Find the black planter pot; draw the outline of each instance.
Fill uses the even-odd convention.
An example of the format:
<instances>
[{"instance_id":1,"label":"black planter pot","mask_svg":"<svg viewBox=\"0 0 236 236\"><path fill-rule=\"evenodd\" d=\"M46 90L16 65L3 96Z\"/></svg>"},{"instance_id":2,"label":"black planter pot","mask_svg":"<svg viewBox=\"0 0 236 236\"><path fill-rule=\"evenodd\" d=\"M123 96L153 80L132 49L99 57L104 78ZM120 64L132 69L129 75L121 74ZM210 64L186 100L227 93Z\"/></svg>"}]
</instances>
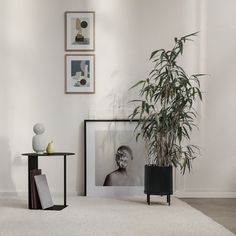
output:
<instances>
[{"instance_id":1,"label":"black planter pot","mask_svg":"<svg viewBox=\"0 0 236 236\"><path fill-rule=\"evenodd\" d=\"M167 201L170 206L170 197L173 193L173 183L172 170L172 166L164 167L155 166L151 166L145 165L145 178L144 193L147 194L147 201L150 206L150 195L167 195Z\"/></svg>"}]
</instances>

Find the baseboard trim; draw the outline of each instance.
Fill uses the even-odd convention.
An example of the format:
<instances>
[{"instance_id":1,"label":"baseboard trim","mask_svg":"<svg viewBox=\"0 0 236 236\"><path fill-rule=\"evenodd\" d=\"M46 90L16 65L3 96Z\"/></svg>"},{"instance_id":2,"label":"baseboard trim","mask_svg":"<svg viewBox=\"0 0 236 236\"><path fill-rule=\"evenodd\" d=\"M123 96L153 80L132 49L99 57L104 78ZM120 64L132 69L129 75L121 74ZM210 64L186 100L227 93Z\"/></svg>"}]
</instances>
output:
<instances>
[{"instance_id":1,"label":"baseboard trim","mask_svg":"<svg viewBox=\"0 0 236 236\"><path fill-rule=\"evenodd\" d=\"M236 198L236 192L188 192L176 191L174 194L175 197L182 198Z\"/></svg>"},{"instance_id":2,"label":"baseboard trim","mask_svg":"<svg viewBox=\"0 0 236 236\"><path fill-rule=\"evenodd\" d=\"M175 191L173 195L178 198L236 198L236 192L189 192L179 191ZM28 197L28 193L23 191L21 192L0 192L0 197ZM84 194L73 192L68 192L67 194L67 198L68 197L82 196ZM52 196L57 197L63 197L63 193L55 192L51 192Z\"/></svg>"},{"instance_id":3,"label":"baseboard trim","mask_svg":"<svg viewBox=\"0 0 236 236\"><path fill-rule=\"evenodd\" d=\"M25 193L21 192L23 193L19 192L20 193L15 192L11 191L13 192L7 191L9 192L0 192L0 197L12 197L23 196L27 194Z\"/></svg>"},{"instance_id":4,"label":"baseboard trim","mask_svg":"<svg viewBox=\"0 0 236 236\"><path fill-rule=\"evenodd\" d=\"M9 192L0 192L0 197L28 197L28 192L22 191L17 192L13 192L7 191ZM51 195L54 197L64 197L63 192L51 192ZM83 195L75 192L67 192L67 197L73 197L81 195Z\"/></svg>"}]
</instances>

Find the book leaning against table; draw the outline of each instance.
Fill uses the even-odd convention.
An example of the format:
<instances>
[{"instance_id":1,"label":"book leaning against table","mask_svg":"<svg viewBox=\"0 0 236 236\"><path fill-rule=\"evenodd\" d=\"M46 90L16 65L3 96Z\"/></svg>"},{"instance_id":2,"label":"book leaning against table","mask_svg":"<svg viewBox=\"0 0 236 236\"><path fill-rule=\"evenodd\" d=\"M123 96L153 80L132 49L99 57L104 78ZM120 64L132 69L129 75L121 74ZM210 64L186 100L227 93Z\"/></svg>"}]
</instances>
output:
<instances>
[{"instance_id":1,"label":"book leaning against table","mask_svg":"<svg viewBox=\"0 0 236 236\"><path fill-rule=\"evenodd\" d=\"M46 177L46 175L44 174L40 175L38 175L34 176L36 185L40 200L42 208L43 209L45 209L53 206L54 205L52 199L49 188Z\"/></svg>"}]
</instances>

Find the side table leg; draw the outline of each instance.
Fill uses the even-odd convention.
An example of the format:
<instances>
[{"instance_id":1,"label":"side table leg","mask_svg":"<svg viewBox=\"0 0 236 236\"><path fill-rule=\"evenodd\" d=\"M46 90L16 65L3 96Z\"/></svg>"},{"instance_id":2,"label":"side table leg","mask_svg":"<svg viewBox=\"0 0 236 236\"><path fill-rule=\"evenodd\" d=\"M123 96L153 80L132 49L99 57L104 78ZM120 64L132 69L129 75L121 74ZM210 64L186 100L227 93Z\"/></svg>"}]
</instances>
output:
<instances>
[{"instance_id":1,"label":"side table leg","mask_svg":"<svg viewBox=\"0 0 236 236\"><path fill-rule=\"evenodd\" d=\"M38 156L28 156L28 208L31 209L32 209L32 205L31 202L32 204L31 197L32 199L31 192L31 184L30 171L34 169L38 169Z\"/></svg>"},{"instance_id":2,"label":"side table leg","mask_svg":"<svg viewBox=\"0 0 236 236\"><path fill-rule=\"evenodd\" d=\"M149 206L150 204L150 194L147 194L147 202Z\"/></svg>"},{"instance_id":3,"label":"side table leg","mask_svg":"<svg viewBox=\"0 0 236 236\"><path fill-rule=\"evenodd\" d=\"M66 165L66 155L64 155L64 206L66 206L66 168L67 170Z\"/></svg>"},{"instance_id":4,"label":"side table leg","mask_svg":"<svg viewBox=\"0 0 236 236\"><path fill-rule=\"evenodd\" d=\"M169 205L170 207L171 200L171 196L169 195L167 195L167 202Z\"/></svg>"}]
</instances>

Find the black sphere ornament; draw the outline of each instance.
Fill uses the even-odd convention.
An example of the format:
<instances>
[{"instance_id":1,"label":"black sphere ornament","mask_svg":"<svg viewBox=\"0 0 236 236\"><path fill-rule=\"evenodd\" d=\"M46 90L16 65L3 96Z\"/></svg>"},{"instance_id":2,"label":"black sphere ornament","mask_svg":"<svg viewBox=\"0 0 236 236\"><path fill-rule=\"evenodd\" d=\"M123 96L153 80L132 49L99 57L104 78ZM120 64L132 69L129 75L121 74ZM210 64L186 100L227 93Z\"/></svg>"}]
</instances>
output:
<instances>
[{"instance_id":1,"label":"black sphere ornament","mask_svg":"<svg viewBox=\"0 0 236 236\"><path fill-rule=\"evenodd\" d=\"M85 85L87 83L85 79L83 79L80 81L81 85Z\"/></svg>"},{"instance_id":2,"label":"black sphere ornament","mask_svg":"<svg viewBox=\"0 0 236 236\"><path fill-rule=\"evenodd\" d=\"M86 21L82 21L81 24L82 29L83 28L87 28L88 24Z\"/></svg>"}]
</instances>

